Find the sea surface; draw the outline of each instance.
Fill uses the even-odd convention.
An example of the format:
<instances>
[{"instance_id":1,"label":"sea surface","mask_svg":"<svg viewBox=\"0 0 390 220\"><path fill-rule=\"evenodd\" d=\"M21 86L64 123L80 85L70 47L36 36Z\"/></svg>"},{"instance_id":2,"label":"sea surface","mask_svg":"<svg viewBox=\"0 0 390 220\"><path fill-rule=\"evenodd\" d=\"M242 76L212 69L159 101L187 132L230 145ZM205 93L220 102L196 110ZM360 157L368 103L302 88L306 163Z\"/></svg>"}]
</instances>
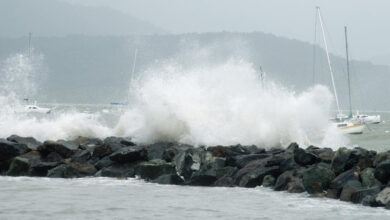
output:
<instances>
[{"instance_id":1,"label":"sea surface","mask_svg":"<svg viewBox=\"0 0 390 220\"><path fill-rule=\"evenodd\" d=\"M284 192L276 192L262 187L254 188L222 188L158 185L135 179L122 180L106 178L58 179L22 177L0 177L0 219L279 219L305 219L309 220L322 219L341 219L345 220L370 219L383 220L390 219L390 211L383 208L371 208L331 199L321 198L310 198L306 193L298 194L291 194Z\"/></svg>"}]
</instances>

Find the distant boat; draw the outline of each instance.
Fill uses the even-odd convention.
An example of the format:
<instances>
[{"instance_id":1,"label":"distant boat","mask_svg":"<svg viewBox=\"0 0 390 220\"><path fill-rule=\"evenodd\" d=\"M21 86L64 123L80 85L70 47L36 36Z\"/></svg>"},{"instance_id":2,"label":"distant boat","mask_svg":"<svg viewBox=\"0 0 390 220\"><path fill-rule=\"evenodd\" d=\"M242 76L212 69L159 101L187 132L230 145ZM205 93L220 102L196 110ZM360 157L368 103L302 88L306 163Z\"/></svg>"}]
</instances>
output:
<instances>
[{"instance_id":1,"label":"distant boat","mask_svg":"<svg viewBox=\"0 0 390 220\"><path fill-rule=\"evenodd\" d=\"M114 105L128 105L128 102L112 102L109 104Z\"/></svg>"},{"instance_id":2,"label":"distant boat","mask_svg":"<svg viewBox=\"0 0 390 220\"><path fill-rule=\"evenodd\" d=\"M351 97L350 92L349 93L350 114L348 116L342 113L340 109L334 77L333 71L331 63L327 44L324 27L322 19L321 12L319 7L317 7L317 13L319 20L322 32L323 39L325 46L325 48L331 79L332 84L338 112L336 116L332 121L335 121L335 125L345 133L348 134L362 134L365 127L365 123L361 120L352 116ZM346 40L347 62L348 68L349 66L348 51L347 36L345 36ZM350 90L349 69L348 70L348 89ZM345 34L347 34L346 27L345 29Z\"/></svg>"},{"instance_id":3,"label":"distant boat","mask_svg":"<svg viewBox=\"0 0 390 220\"><path fill-rule=\"evenodd\" d=\"M357 112L355 116L354 114L354 117L363 121L364 123L369 124L379 124L381 121L381 116L379 115L371 115L363 114L359 114L359 112Z\"/></svg>"}]
</instances>

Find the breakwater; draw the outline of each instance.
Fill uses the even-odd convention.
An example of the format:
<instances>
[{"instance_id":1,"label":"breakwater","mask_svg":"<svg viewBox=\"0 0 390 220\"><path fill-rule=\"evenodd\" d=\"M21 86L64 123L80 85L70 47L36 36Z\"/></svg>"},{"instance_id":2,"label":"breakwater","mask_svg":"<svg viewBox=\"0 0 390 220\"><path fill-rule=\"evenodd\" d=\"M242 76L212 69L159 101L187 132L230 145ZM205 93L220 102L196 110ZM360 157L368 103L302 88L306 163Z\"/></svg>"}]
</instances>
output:
<instances>
[{"instance_id":1,"label":"breakwater","mask_svg":"<svg viewBox=\"0 0 390 220\"><path fill-rule=\"evenodd\" d=\"M203 186L244 187L254 187L258 186L271 187L275 190L296 193L306 192L316 197L328 197L370 206L383 206L390 209L390 189L387 184L390 179L390 152L379 153L359 148L351 149L341 148L335 151L329 148L318 148L313 146L303 149L293 142L287 149L262 149L255 146L218 146L196 147L174 143L137 144L132 142L130 138L109 137L103 140L92 138L80 137L72 141L46 141L41 143L32 138L13 136L0 140L0 170L3 175L14 176L40 176L58 178L75 178L92 176L124 178L137 176L147 181L164 184Z\"/></svg>"}]
</instances>

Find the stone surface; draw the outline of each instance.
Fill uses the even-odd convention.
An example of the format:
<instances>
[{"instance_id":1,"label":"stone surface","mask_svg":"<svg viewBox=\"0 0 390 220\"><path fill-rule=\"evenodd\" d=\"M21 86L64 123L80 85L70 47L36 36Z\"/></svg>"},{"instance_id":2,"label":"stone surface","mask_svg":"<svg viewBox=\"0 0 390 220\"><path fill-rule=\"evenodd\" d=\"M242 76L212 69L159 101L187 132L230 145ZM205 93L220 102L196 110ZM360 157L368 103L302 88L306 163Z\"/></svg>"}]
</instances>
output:
<instances>
[{"instance_id":1,"label":"stone surface","mask_svg":"<svg viewBox=\"0 0 390 220\"><path fill-rule=\"evenodd\" d=\"M263 180L264 176L268 175L279 176L280 172L279 167L277 166L266 166L267 164L267 160L255 160L250 163L246 166L238 171L235 175L234 179L237 186L246 187L255 187L261 185Z\"/></svg>"},{"instance_id":2,"label":"stone surface","mask_svg":"<svg viewBox=\"0 0 390 220\"><path fill-rule=\"evenodd\" d=\"M373 198L375 198L375 197L381 190L379 186L374 186L376 187L365 188L359 189L352 193L351 198L351 202L356 203L362 203L364 198L368 197L369 196Z\"/></svg>"},{"instance_id":3,"label":"stone surface","mask_svg":"<svg viewBox=\"0 0 390 220\"><path fill-rule=\"evenodd\" d=\"M47 177L56 178L64 178L64 173L67 167L67 165L66 164L62 164L58 166L49 170L48 171Z\"/></svg>"},{"instance_id":4,"label":"stone surface","mask_svg":"<svg viewBox=\"0 0 390 220\"><path fill-rule=\"evenodd\" d=\"M42 144L42 143L36 140L35 138L31 137L22 137L17 135L13 135L9 137L8 136L7 140L13 142L26 145L29 149L33 151L37 150L38 146Z\"/></svg>"},{"instance_id":5,"label":"stone surface","mask_svg":"<svg viewBox=\"0 0 390 220\"><path fill-rule=\"evenodd\" d=\"M28 174L28 171L30 167L30 163L28 159L21 157L15 157L12 161L10 165L8 172L7 170L7 175L12 176L24 176Z\"/></svg>"},{"instance_id":6,"label":"stone surface","mask_svg":"<svg viewBox=\"0 0 390 220\"><path fill-rule=\"evenodd\" d=\"M53 152L58 153L61 157L65 158L69 158L77 148L75 147L77 146L70 142L60 141L57 142L53 141L45 141L43 144L38 147L38 151L43 155L45 156Z\"/></svg>"},{"instance_id":7,"label":"stone surface","mask_svg":"<svg viewBox=\"0 0 390 220\"><path fill-rule=\"evenodd\" d=\"M262 186L265 187L272 187L274 186L276 181L275 177L274 177L271 175L267 175L265 176L264 177L262 182Z\"/></svg>"},{"instance_id":8,"label":"stone surface","mask_svg":"<svg viewBox=\"0 0 390 220\"><path fill-rule=\"evenodd\" d=\"M380 180L379 182L375 177L375 169L373 168L367 168L361 172L360 175L362 183L362 186L365 187L381 186Z\"/></svg>"},{"instance_id":9,"label":"stone surface","mask_svg":"<svg viewBox=\"0 0 390 220\"><path fill-rule=\"evenodd\" d=\"M333 171L329 169L322 167L318 165L314 165L314 166L306 170L303 174L303 184L306 191L311 194L318 193L323 193L329 186L331 182L335 177L335 175Z\"/></svg>"},{"instance_id":10,"label":"stone surface","mask_svg":"<svg viewBox=\"0 0 390 220\"><path fill-rule=\"evenodd\" d=\"M348 181L354 180L359 181L359 174L356 169L353 169L346 171L337 176L330 184L329 187L329 189L334 189L336 193L336 198L338 198L339 197L344 186L346 185Z\"/></svg>"},{"instance_id":11,"label":"stone surface","mask_svg":"<svg viewBox=\"0 0 390 220\"><path fill-rule=\"evenodd\" d=\"M377 202L382 205L384 206L385 205L390 202L390 187L387 187L385 188L378 194L376 198L376 202Z\"/></svg>"},{"instance_id":12,"label":"stone surface","mask_svg":"<svg viewBox=\"0 0 390 220\"><path fill-rule=\"evenodd\" d=\"M154 183L162 184L177 185L182 185L184 184L184 180L182 178L175 174L165 174L167 175L163 175L152 181Z\"/></svg>"},{"instance_id":13,"label":"stone surface","mask_svg":"<svg viewBox=\"0 0 390 220\"><path fill-rule=\"evenodd\" d=\"M139 175L142 179L149 180L153 180L162 175L169 175L176 174L176 170L174 164L166 162L166 161L156 159L151 161L140 163L140 164L136 166L135 171L136 175Z\"/></svg>"},{"instance_id":14,"label":"stone surface","mask_svg":"<svg viewBox=\"0 0 390 220\"><path fill-rule=\"evenodd\" d=\"M6 139L0 139L0 161L4 161L12 159L14 157L21 155L30 151L31 151L26 145L22 144L20 144L5 140Z\"/></svg>"},{"instance_id":15,"label":"stone surface","mask_svg":"<svg viewBox=\"0 0 390 220\"><path fill-rule=\"evenodd\" d=\"M120 163L129 163L141 160L147 160L147 152L144 147L135 146L133 147L127 147L121 148L115 152L110 155L109 158L113 161Z\"/></svg>"},{"instance_id":16,"label":"stone surface","mask_svg":"<svg viewBox=\"0 0 390 220\"><path fill-rule=\"evenodd\" d=\"M121 178L134 177L135 175L135 166L138 164L136 163L125 163L121 164L114 164L110 166L103 168L96 173L95 176L104 177L112 177Z\"/></svg>"},{"instance_id":17,"label":"stone surface","mask_svg":"<svg viewBox=\"0 0 390 220\"><path fill-rule=\"evenodd\" d=\"M344 186L342 189L340 196L340 200L343 201L351 201L351 198L353 194L362 189L362 187L361 183L357 180L349 180Z\"/></svg>"},{"instance_id":18,"label":"stone surface","mask_svg":"<svg viewBox=\"0 0 390 220\"><path fill-rule=\"evenodd\" d=\"M87 163L83 163L73 162L72 163L67 165L63 175L64 175L65 178L77 178L81 177L92 176L97 172L96 168L92 165Z\"/></svg>"},{"instance_id":19,"label":"stone surface","mask_svg":"<svg viewBox=\"0 0 390 220\"><path fill-rule=\"evenodd\" d=\"M296 163L302 166L311 165L319 161L319 159L316 155L306 151L305 150L300 148L297 148L293 150L294 155L294 159Z\"/></svg>"},{"instance_id":20,"label":"stone surface","mask_svg":"<svg viewBox=\"0 0 390 220\"><path fill-rule=\"evenodd\" d=\"M337 174L341 173L344 171L348 161L349 157L352 151L344 147L342 147L337 150L332 160L331 165L331 169Z\"/></svg>"},{"instance_id":21,"label":"stone surface","mask_svg":"<svg viewBox=\"0 0 390 220\"><path fill-rule=\"evenodd\" d=\"M390 179L390 159L383 161L377 165L377 166L374 173L376 179L377 179L383 183L386 184Z\"/></svg>"}]
</instances>

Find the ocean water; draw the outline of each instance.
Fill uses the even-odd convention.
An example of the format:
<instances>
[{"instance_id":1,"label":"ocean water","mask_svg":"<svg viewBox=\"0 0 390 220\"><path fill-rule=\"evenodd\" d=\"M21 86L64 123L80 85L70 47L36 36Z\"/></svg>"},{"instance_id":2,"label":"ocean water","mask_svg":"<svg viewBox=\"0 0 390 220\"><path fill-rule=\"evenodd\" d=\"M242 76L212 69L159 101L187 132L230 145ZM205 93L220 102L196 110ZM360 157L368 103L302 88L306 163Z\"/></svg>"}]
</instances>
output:
<instances>
[{"instance_id":1,"label":"ocean water","mask_svg":"<svg viewBox=\"0 0 390 220\"><path fill-rule=\"evenodd\" d=\"M0 219L309 219L343 219L347 220L368 219L390 219L390 211L380 208L372 208L325 198L311 198L306 194L291 194L284 192L277 192L261 187L249 189L243 188L221 188L159 185L148 183L135 179L120 180L116 179L104 178L58 179L19 177L0 177L0 199L1 203L0 210Z\"/></svg>"}]
</instances>

